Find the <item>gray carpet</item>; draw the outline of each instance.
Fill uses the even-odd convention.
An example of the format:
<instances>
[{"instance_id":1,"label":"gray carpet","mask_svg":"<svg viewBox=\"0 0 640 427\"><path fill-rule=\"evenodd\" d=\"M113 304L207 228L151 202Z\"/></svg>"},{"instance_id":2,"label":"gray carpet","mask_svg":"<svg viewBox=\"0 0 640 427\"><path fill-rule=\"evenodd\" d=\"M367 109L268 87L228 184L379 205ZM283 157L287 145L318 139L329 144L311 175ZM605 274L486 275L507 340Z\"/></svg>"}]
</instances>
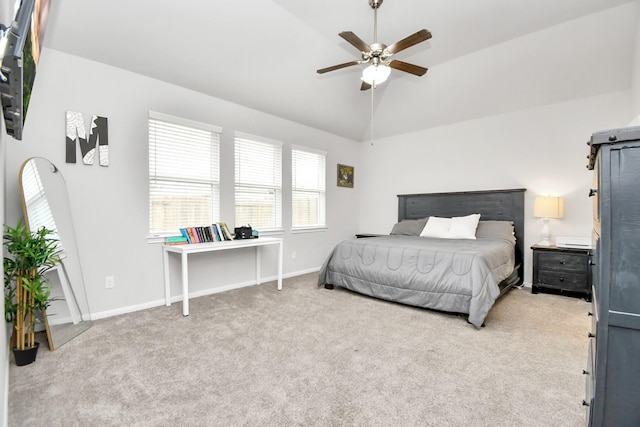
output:
<instances>
[{"instance_id":1,"label":"gray carpet","mask_svg":"<svg viewBox=\"0 0 640 427\"><path fill-rule=\"evenodd\" d=\"M96 321L91 329L53 352L42 345L35 364L10 368L9 426L353 426L584 426L584 378L582 374L587 356L590 305L583 300L546 294L531 295L529 288L513 290L495 304L483 329L477 330L461 317L380 301L339 289L330 291L316 286L316 273L285 280L282 293L273 282L190 300L191 316L183 319L180 303Z\"/></svg>"}]
</instances>

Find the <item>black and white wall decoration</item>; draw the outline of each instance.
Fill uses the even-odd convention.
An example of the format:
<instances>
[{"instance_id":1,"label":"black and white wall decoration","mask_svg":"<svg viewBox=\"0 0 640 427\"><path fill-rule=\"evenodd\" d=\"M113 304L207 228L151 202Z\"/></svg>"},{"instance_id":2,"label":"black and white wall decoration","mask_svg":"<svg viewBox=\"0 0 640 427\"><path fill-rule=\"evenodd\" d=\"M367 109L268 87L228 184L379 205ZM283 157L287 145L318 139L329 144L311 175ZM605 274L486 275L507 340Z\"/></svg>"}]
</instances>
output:
<instances>
[{"instance_id":1,"label":"black and white wall decoration","mask_svg":"<svg viewBox=\"0 0 640 427\"><path fill-rule=\"evenodd\" d=\"M92 165L96 154L96 147L98 148L99 162L99 166L109 166L108 135L108 118L99 116L92 116L90 132L88 138L84 124L84 119L82 113L66 111L66 163L76 163L76 142L79 144L83 162L86 165Z\"/></svg>"}]
</instances>

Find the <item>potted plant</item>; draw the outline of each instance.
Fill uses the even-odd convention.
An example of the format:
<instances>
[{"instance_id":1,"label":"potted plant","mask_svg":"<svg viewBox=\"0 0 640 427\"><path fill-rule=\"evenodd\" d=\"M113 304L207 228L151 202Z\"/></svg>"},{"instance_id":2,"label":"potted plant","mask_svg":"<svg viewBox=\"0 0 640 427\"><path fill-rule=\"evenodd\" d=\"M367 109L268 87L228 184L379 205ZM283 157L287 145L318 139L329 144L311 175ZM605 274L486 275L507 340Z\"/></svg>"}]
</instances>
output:
<instances>
[{"instance_id":1,"label":"potted plant","mask_svg":"<svg viewBox=\"0 0 640 427\"><path fill-rule=\"evenodd\" d=\"M35 342L35 312L39 310L46 310L49 304L50 290L44 273L60 262L58 240L48 236L53 232L43 227L32 233L20 220L15 228L5 225L3 239L6 255L3 262L4 268L5 303L5 320L13 323L14 327L12 340L15 344L13 350L17 366L21 366L34 362L36 357L39 343Z\"/></svg>"}]
</instances>

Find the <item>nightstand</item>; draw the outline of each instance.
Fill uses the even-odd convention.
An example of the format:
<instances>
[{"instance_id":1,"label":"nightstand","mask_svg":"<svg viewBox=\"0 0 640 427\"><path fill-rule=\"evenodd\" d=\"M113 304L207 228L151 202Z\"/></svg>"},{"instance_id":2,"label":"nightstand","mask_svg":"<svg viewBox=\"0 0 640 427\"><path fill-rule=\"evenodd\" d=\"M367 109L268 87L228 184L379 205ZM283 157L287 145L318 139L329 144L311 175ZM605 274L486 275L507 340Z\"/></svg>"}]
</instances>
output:
<instances>
[{"instance_id":1,"label":"nightstand","mask_svg":"<svg viewBox=\"0 0 640 427\"><path fill-rule=\"evenodd\" d=\"M591 285L590 258L591 250L584 248L564 248L553 246L543 246L535 245L531 247L533 251L533 266L532 293L549 292L584 297L587 301L591 301L592 290Z\"/></svg>"}]
</instances>

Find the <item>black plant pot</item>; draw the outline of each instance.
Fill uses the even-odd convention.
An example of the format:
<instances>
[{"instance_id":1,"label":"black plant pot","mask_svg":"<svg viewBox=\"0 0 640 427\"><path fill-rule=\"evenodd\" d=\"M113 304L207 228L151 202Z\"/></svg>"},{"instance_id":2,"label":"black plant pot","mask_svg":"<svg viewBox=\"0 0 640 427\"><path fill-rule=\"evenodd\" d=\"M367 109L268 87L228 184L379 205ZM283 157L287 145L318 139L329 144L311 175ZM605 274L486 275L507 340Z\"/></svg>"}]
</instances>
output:
<instances>
[{"instance_id":1,"label":"black plant pot","mask_svg":"<svg viewBox=\"0 0 640 427\"><path fill-rule=\"evenodd\" d=\"M20 350L16 348L13 349L15 360L17 366L22 366L27 365L33 363L36 359L39 346L39 342L35 342L35 346L24 350Z\"/></svg>"}]
</instances>

